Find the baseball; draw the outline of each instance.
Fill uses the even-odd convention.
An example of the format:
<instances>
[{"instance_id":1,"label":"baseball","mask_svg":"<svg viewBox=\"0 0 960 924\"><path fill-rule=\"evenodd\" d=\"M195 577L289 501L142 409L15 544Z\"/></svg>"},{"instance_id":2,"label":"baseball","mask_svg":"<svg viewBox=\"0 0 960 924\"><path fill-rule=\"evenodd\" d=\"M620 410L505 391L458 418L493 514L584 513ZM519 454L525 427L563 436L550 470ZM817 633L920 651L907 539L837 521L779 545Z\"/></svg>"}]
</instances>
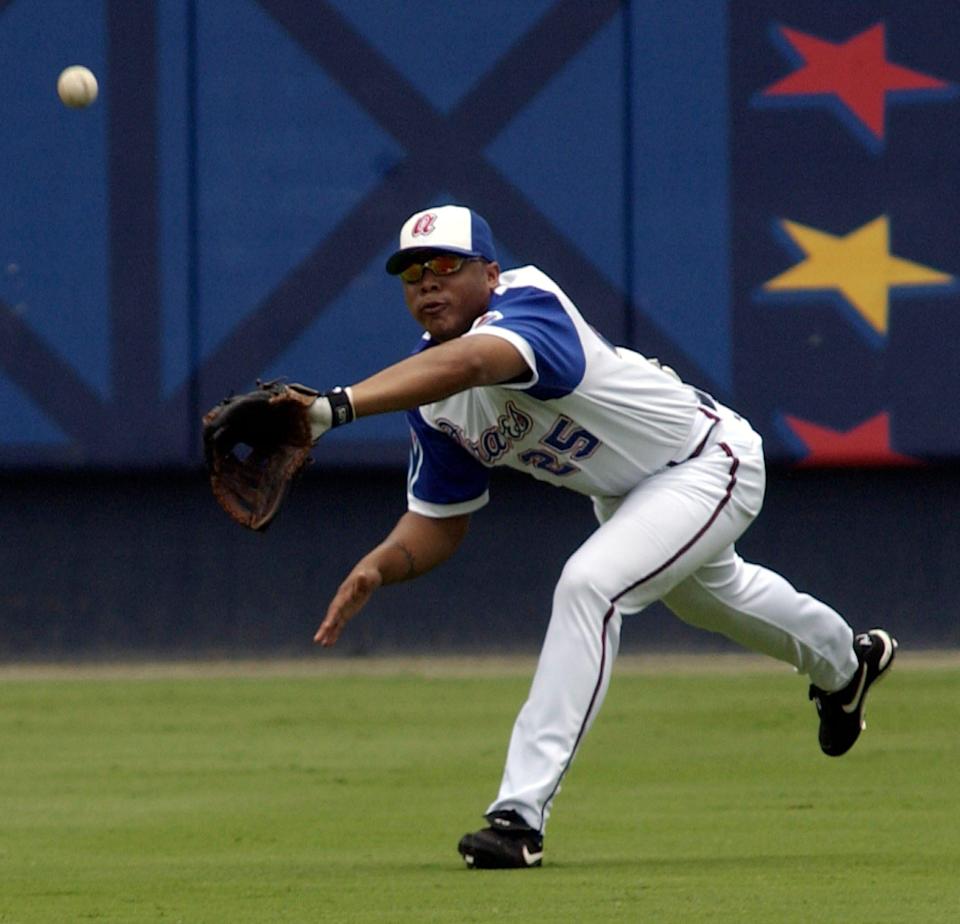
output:
<instances>
[{"instance_id":1,"label":"baseball","mask_svg":"<svg viewBox=\"0 0 960 924\"><path fill-rule=\"evenodd\" d=\"M62 102L67 106L73 108L85 108L94 102L98 94L98 85L95 75L87 68L80 65L74 65L66 68L61 72L57 82L57 92Z\"/></svg>"}]
</instances>

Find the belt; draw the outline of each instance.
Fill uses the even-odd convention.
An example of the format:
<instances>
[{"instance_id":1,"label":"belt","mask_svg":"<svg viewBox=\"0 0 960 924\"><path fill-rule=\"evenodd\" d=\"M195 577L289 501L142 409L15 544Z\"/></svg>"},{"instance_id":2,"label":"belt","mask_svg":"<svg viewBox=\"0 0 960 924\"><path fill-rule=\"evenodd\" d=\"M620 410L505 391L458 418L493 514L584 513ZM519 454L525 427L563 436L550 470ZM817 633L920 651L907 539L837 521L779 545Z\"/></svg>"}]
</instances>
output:
<instances>
[{"instance_id":1,"label":"belt","mask_svg":"<svg viewBox=\"0 0 960 924\"><path fill-rule=\"evenodd\" d=\"M720 420L717 403L709 394L693 387L694 392L703 410L704 415L711 420L711 424L697 446L684 459L667 462L668 467L672 467L699 456L704 449Z\"/></svg>"},{"instance_id":2,"label":"belt","mask_svg":"<svg viewBox=\"0 0 960 924\"><path fill-rule=\"evenodd\" d=\"M694 391L701 405L713 411L717 411L717 405L714 399L708 394L698 389L694 388Z\"/></svg>"}]
</instances>

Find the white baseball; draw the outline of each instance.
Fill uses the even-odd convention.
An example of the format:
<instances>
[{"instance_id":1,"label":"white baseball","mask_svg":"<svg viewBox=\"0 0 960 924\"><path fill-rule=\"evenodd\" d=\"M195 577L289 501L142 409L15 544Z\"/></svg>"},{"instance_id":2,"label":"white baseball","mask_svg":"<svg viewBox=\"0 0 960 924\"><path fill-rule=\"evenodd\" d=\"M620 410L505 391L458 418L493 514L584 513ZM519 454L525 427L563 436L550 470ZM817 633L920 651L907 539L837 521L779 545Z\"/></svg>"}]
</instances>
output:
<instances>
[{"instance_id":1,"label":"white baseball","mask_svg":"<svg viewBox=\"0 0 960 924\"><path fill-rule=\"evenodd\" d=\"M75 65L65 68L61 73L57 82L57 92L62 102L67 106L73 108L83 108L93 103L98 96L98 85L95 75L87 68L80 65Z\"/></svg>"}]
</instances>

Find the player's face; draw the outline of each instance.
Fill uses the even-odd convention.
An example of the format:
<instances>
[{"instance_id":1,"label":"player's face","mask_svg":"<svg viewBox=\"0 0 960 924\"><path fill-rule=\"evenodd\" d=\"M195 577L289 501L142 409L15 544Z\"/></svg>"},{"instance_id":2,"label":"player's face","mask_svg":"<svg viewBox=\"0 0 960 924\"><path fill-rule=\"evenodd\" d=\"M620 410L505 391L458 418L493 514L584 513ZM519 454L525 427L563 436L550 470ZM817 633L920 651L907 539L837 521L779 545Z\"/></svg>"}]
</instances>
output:
<instances>
[{"instance_id":1,"label":"player's face","mask_svg":"<svg viewBox=\"0 0 960 924\"><path fill-rule=\"evenodd\" d=\"M437 275L425 267L422 277L414 283L403 282L404 298L411 315L436 341L441 342L460 336L469 329L475 319L486 311L492 293L499 281L499 265L478 260L464 262L459 270L448 275Z\"/></svg>"}]
</instances>

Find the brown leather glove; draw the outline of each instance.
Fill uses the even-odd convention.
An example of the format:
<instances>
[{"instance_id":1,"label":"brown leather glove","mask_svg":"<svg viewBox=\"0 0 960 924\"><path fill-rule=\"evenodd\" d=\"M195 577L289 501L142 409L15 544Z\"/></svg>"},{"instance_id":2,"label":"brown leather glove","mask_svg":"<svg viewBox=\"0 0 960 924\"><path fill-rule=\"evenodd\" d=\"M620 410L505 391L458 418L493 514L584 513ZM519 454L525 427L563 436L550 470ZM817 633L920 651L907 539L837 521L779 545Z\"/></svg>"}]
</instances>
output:
<instances>
[{"instance_id":1,"label":"brown leather glove","mask_svg":"<svg viewBox=\"0 0 960 924\"><path fill-rule=\"evenodd\" d=\"M310 457L313 441L308 411L320 393L303 385L275 380L258 384L254 391L226 398L205 414L202 420L205 457L214 497L231 518L243 526L256 531L263 531L278 513L293 480L311 461Z\"/></svg>"}]
</instances>

